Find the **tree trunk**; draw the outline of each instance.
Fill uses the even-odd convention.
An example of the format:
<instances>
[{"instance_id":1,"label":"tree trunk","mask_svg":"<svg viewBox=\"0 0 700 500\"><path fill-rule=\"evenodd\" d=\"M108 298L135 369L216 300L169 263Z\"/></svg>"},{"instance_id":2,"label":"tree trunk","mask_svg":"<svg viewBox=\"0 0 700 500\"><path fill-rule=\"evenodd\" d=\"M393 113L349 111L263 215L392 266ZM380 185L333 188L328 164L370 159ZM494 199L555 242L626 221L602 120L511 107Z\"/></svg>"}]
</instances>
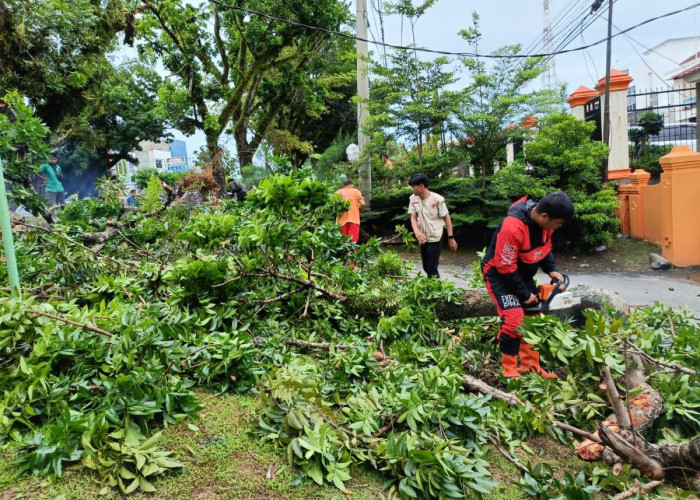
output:
<instances>
[{"instance_id":1,"label":"tree trunk","mask_svg":"<svg viewBox=\"0 0 700 500\"><path fill-rule=\"evenodd\" d=\"M236 131L234 133L238 157L239 162L239 166L242 170L246 166L251 165L253 161L254 151L252 151L246 137L248 131Z\"/></svg>"},{"instance_id":2,"label":"tree trunk","mask_svg":"<svg viewBox=\"0 0 700 500\"><path fill-rule=\"evenodd\" d=\"M418 143L417 147L418 157L418 162L419 166L423 166L423 138L422 129L419 128L418 133Z\"/></svg>"},{"instance_id":3,"label":"tree trunk","mask_svg":"<svg viewBox=\"0 0 700 500\"><path fill-rule=\"evenodd\" d=\"M225 173L221 150L218 144L219 133L214 132L207 132L206 137L207 151L211 160L211 164L212 174L219 187L219 190L218 194L220 198L225 198L227 193L227 189L225 177Z\"/></svg>"},{"instance_id":4,"label":"tree trunk","mask_svg":"<svg viewBox=\"0 0 700 500\"><path fill-rule=\"evenodd\" d=\"M458 304L447 304L440 302L434 304L436 314L440 320L452 320L472 317L497 316L497 311L486 289L482 288L477 289L472 288L464 290ZM629 305L616 293L598 289L582 289L574 291L574 297L582 299L580 304L567 309L556 311L551 311L549 315L558 317L563 320L573 319L575 323L583 320L582 310L587 309L601 310L605 304L610 306L619 313L625 315L629 313ZM349 295L346 305L351 312L371 317L394 314L400 306L400 297L366 297L359 295Z\"/></svg>"},{"instance_id":5,"label":"tree trunk","mask_svg":"<svg viewBox=\"0 0 700 500\"><path fill-rule=\"evenodd\" d=\"M697 436L688 443L678 446L659 446L646 442L640 432L650 427L657 418L663 413L664 405L661 395L646 382L642 358L636 354L630 354L628 350L626 354L627 372L625 377L627 393L633 389L641 388L641 392L625 403L618 392L608 366L603 367L603 381L614 413L600 423L594 435L600 438L600 444L587 438L577 446L576 453L585 460L602 460L617 469L621 468L623 458L649 478L656 480L665 479L668 475L689 478L688 484L696 492L700 487L700 436Z\"/></svg>"}]
</instances>

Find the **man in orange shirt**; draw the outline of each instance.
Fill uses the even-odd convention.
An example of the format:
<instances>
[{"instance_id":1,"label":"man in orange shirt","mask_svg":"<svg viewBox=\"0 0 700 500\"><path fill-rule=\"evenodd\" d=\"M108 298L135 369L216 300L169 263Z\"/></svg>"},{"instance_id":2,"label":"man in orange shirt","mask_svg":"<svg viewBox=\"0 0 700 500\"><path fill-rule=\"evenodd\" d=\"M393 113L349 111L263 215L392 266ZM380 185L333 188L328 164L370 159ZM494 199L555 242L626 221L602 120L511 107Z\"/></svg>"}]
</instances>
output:
<instances>
[{"instance_id":1,"label":"man in orange shirt","mask_svg":"<svg viewBox=\"0 0 700 500\"><path fill-rule=\"evenodd\" d=\"M354 187L352 181L347 180L342 187L335 192L350 202L350 207L348 211L342 213L335 221L341 226L341 232L346 235L350 236L353 242L357 243L359 239L360 227L360 214L365 206L365 201L360 191Z\"/></svg>"}]
</instances>

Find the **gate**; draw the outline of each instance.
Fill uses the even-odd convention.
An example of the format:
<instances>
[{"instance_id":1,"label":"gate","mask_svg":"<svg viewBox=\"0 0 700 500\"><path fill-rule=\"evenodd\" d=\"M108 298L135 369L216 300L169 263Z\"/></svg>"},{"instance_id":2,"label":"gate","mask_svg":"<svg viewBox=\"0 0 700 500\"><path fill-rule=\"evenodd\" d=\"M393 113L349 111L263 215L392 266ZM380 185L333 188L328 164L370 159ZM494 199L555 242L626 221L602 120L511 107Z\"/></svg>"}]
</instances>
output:
<instances>
[{"instance_id":1,"label":"gate","mask_svg":"<svg viewBox=\"0 0 700 500\"><path fill-rule=\"evenodd\" d=\"M585 103L584 107L584 117L585 121L594 121L596 127L592 135L592 140L598 141L602 141L601 116L601 97L598 96Z\"/></svg>"}]
</instances>

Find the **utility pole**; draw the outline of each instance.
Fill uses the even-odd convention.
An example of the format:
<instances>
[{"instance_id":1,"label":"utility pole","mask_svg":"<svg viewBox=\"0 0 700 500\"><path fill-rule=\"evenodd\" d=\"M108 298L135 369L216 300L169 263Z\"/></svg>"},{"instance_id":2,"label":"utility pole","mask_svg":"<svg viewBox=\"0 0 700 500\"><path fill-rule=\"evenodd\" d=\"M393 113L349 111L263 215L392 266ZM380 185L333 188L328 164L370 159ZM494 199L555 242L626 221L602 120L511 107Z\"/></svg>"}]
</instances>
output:
<instances>
[{"instance_id":1,"label":"utility pole","mask_svg":"<svg viewBox=\"0 0 700 500\"><path fill-rule=\"evenodd\" d=\"M604 104L603 135L603 142L610 147L610 82L611 60L612 19L613 13L613 0L608 0L608 17L607 36L606 59L606 70L605 81ZM608 173L608 162L604 162L603 177L603 182L607 181ZM596 0L591 10L598 8L602 2Z\"/></svg>"},{"instance_id":2,"label":"utility pole","mask_svg":"<svg viewBox=\"0 0 700 500\"><path fill-rule=\"evenodd\" d=\"M358 168L360 187L366 202L366 208L370 209L372 192L371 173L371 165L369 157L364 155L366 147L369 142L369 137L363 133L363 127L366 119L369 115L368 105L369 93L368 54L367 38L368 34L368 24L366 0L356 0L357 65L357 94L358 98L357 111L358 133L358 145L360 149L360 159L361 163Z\"/></svg>"}]
</instances>

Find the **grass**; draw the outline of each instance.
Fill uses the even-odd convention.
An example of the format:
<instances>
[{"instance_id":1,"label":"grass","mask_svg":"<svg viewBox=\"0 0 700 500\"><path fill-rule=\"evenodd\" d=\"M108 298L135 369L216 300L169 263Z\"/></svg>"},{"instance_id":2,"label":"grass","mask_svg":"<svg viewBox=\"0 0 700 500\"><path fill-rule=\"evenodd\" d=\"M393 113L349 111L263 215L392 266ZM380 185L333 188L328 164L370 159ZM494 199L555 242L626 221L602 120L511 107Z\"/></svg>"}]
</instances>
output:
<instances>
[{"instance_id":1,"label":"grass","mask_svg":"<svg viewBox=\"0 0 700 500\"><path fill-rule=\"evenodd\" d=\"M261 443L256 435L258 417L264 410L264 403L259 396L229 396L198 392L204 407L198 420L183 422L166 429L161 444L188 465L185 471L163 477L153 482L157 489L156 498L166 500L178 500L223 498L232 500L285 499L291 500L352 498L358 500L387 498L381 487L386 478L377 472L360 468L353 471L353 479L346 484L353 495L349 496L330 486L318 486L306 477L300 486L290 486L290 481L302 471L287 464L285 454L268 443ZM54 485L44 478L26 476L16 479L16 470L8 453L0 457L0 490L3 494L2 499L87 500L97 498L101 487L95 474L83 469L69 469ZM532 456L519 449L518 455L522 463L546 461L562 474L565 469L575 475L584 463L577 459L572 449L545 437L527 441L537 456ZM501 484L488 496L492 500L517 500L526 498L517 483L521 475L520 470L490 447L485 459L491 464L490 470L494 479ZM278 467L275 479L266 479L266 473L273 464ZM112 492L100 498L111 499L121 498L117 492ZM129 497L135 499L155 497L147 494L138 493Z\"/></svg>"},{"instance_id":2,"label":"grass","mask_svg":"<svg viewBox=\"0 0 700 500\"><path fill-rule=\"evenodd\" d=\"M186 470L152 481L158 492L154 494L135 493L128 498L137 499L187 500L194 499L260 500L265 499L298 500L326 499L330 500L350 498L357 500L384 499L388 496L381 489L386 477L373 470L358 468L352 471L352 479L345 485L352 495L347 495L331 486L318 486L306 477L299 486L290 486L291 481L302 472L298 469L288 465L284 451L260 441L256 433L258 416L266 409L260 396L217 395L202 391L198 393L204 407L198 420L189 420L165 429L162 447L175 452L176 457L187 464ZM54 485L45 478L30 476L16 477L17 470L9 453L0 454L0 499L92 500L98 498L113 499L124 498L114 490L99 498L98 493L102 487L96 474L81 468L68 469ZM561 480L566 470L574 476L583 469L589 473L601 464L586 463L577 458L572 448L542 435L526 441L535 454L530 454L521 448L515 450L521 464L545 462L552 466L556 477ZM518 484L523 473L494 448L490 446L484 458L490 465L489 470L499 485L488 494L489 500L522 500L528 498ZM683 493L675 488L667 488L664 494L670 498ZM271 466L277 466L276 477L267 480L266 475Z\"/></svg>"},{"instance_id":3,"label":"grass","mask_svg":"<svg viewBox=\"0 0 700 500\"><path fill-rule=\"evenodd\" d=\"M176 456L188 465L183 472L165 476L153 482L157 489L156 496L140 493L129 496L135 499L141 498L175 500L224 498L230 500L246 500L277 499L294 500L347 498L344 494L332 486L318 486L306 477L300 486L290 486L290 481L302 471L288 465L285 454L268 443L261 443L256 435L258 416L264 411L262 400L256 396L221 396L201 391L199 395L204 406L199 419L180 423L165 430L161 446L175 452ZM97 498L101 486L96 475L83 469L68 470L54 485L44 478L26 476L16 479L16 469L12 464L10 454L0 455L0 490L2 499L46 499L85 500ZM372 470L356 469L346 487L353 492L352 498L360 500L384 498L381 488L385 478ZM265 479L271 465L278 468L274 479ZM118 493L112 492L100 498L111 499L122 498ZM197 431L191 429L188 424L196 426Z\"/></svg>"}]
</instances>

